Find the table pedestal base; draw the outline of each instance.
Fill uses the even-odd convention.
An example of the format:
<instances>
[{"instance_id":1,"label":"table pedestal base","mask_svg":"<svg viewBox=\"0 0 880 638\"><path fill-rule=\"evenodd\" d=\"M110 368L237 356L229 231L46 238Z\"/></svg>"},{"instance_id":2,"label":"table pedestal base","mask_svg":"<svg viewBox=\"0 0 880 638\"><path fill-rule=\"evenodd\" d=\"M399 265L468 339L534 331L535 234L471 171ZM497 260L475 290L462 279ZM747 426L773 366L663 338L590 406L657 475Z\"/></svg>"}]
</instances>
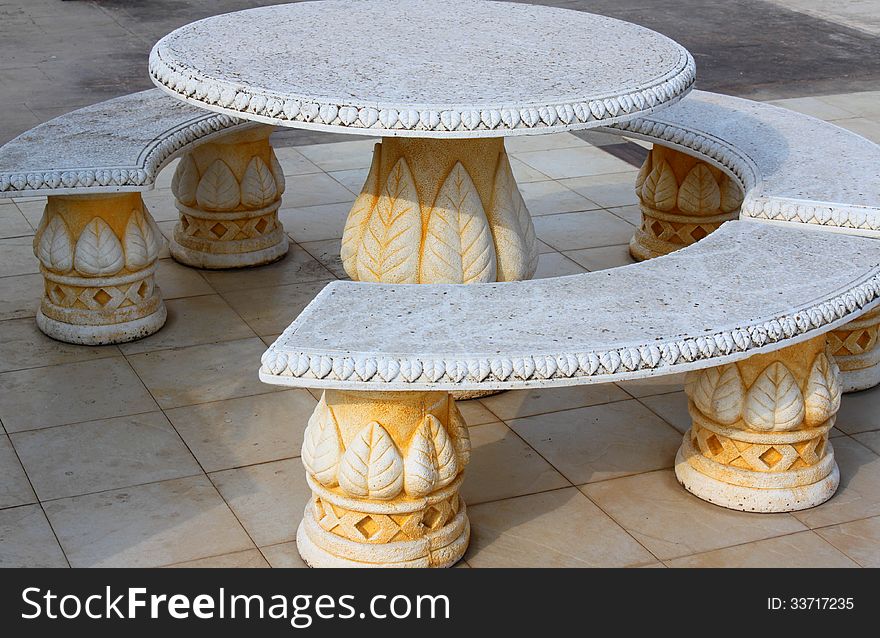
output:
<instances>
[{"instance_id":1,"label":"table pedestal base","mask_svg":"<svg viewBox=\"0 0 880 638\"><path fill-rule=\"evenodd\" d=\"M459 494L464 469L470 458L470 443L467 427L453 399L445 392L355 392L327 390L323 395L305 430L302 457L312 495L297 533L297 547L304 560L313 567L449 567L462 557L467 547L470 529L464 504Z\"/></svg>"},{"instance_id":2,"label":"table pedestal base","mask_svg":"<svg viewBox=\"0 0 880 638\"><path fill-rule=\"evenodd\" d=\"M828 333L829 348L834 355L841 371L841 383L843 392L864 390L880 384L880 307L865 314L858 319Z\"/></svg>"},{"instance_id":3,"label":"table pedestal base","mask_svg":"<svg viewBox=\"0 0 880 638\"><path fill-rule=\"evenodd\" d=\"M408 138L384 138L376 147L368 178L348 217L343 236L341 254L345 270L353 280L389 283L472 283L529 279L537 267L538 249L532 220L514 180L502 138L447 140Z\"/></svg>"},{"instance_id":4,"label":"table pedestal base","mask_svg":"<svg viewBox=\"0 0 880 638\"><path fill-rule=\"evenodd\" d=\"M271 126L225 136L217 141L202 144L181 159L174 176L172 187L180 217L170 244L171 255L178 261L193 267L213 269L235 268L263 265L284 257L288 249L288 241L277 215L284 189L284 175L269 142Z\"/></svg>"},{"instance_id":5,"label":"table pedestal base","mask_svg":"<svg viewBox=\"0 0 880 638\"><path fill-rule=\"evenodd\" d=\"M783 512L805 509L822 503L833 495L839 483L839 475L828 433L833 426L840 403L839 371L833 357L825 352L825 336L772 353L757 355L737 363L690 373L686 382L692 424L676 457L675 472L680 484L701 499L732 509L762 512Z\"/></svg>"},{"instance_id":6,"label":"table pedestal base","mask_svg":"<svg viewBox=\"0 0 880 638\"><path fill-rule=\"evenodd\" d=\"M663 255L696 242L715 230L723 223L736 218L742 201L742 195L737 185L722 171L702 161L671 149L655 145L640 170L635 187L642 214L641 224L630 241L630 254L639 261Z\"/></svg>"},{"instance_id":7,"label":"table pedestal base","mask_svg":"<svg viewBox=\"0 0 880 638\"><path fill-rule=\"evenodd\" d=\"M39 329L52 338L69 343L92 345L123 343L147 336L159 330L166 321L166 309L154 280L154 273L161 243L161 234L144 205L140 193L79 196L50 196L34 241L34 248L44 279L44 293L36 320Z\"/></svg>"}]
</instances>

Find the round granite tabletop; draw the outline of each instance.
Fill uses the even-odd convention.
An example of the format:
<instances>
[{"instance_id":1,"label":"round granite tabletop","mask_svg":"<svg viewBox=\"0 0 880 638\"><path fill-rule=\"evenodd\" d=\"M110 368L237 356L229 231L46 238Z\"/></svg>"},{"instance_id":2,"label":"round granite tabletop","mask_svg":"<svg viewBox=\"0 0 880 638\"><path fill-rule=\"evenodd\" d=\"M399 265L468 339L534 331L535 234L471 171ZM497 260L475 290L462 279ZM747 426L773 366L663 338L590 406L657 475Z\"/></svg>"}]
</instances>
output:
<instances>
[{"instance_id":1,"label":"round granite tabletop","mask_svg":"<svg viewBox=\"0 0 880 638\"><path fill-rule=\"evenodd\" d=\"M275 125L372 135L449 138L486 137L543 133L600 126L635 118L679 100L694 86L695 64L687 50L667 37L635 24L583 12L540 6L478 0L325 0L264 7L215 16L181 27L160 40L151 51L149 69L154 83L174 96L206 109Z\"/></svg>"}]
</instances>

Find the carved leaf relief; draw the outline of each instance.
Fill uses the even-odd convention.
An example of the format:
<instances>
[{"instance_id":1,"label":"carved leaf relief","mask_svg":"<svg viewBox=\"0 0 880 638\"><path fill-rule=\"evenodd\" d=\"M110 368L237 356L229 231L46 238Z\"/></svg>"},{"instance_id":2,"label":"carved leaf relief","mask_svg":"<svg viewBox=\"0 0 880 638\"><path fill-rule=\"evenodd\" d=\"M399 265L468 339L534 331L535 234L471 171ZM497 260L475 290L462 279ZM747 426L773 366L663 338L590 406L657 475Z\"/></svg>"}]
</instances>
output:
<instances>
[{"instance_id":1,"label":"carved leaf relief","mask_svg":"<svg viewBox=\"0 0 880 638\"><path fill-rule=\"evenodd\" d=\"M705 415L720 423L729 425L734 423L740 419L745 398L745 389L738 369L734 364L710 368L698 372L688 374L687 392L697 408Z\"/></svg>"},{"instance_id":2,"label":"carved leaf relief","mask_svg":"<svg viewBox=\"0 0 880 638\"><path fill-rule=\"evenodd\" d=\"M728 213L733 212L739 209L743 201L743 194L740 188L726 175L721 178L720 194L721 193L720 206L722 213Z\"/></svg>"},{"instance_id":3,"label":"carved leaf relief","mask_svg":"<svg viewBox=\"0 0 880 638\"><path fill-rule=\"evenodd\" d=\"M659 210L670 210L675 206L677 197L677 184L673 170L666 161L662 160L659 164L655 164L646 178L642 187L642 198L650 205Z\"/></svg>"},{"instance_id":4,"label":"carved leaf relief","mask_svg":"<svg viewBox=\"0 0 880 638\"><path fill-rule=\"evenodd\" d=\"M60 216L55 215L44 228L40 237L37 249L38 258L45 268L58 272L68 272L73 266L73 245L71 236L66 224Z\"/></svg>"},{"instance_id":5,"label":"carved leaf relief","mask_svg":"<svg viewBox=\"0 0 880 638\"><path fill-rule=\"evenodd\" d=\"M381 150L381 144L377 143L374 148L371 166L365 183L360 194L355 201L347 218L341 243L340 256L346 273L355 281L359 280L357 257L366 225L378 198L378 179Z\"/></svg>"},{"instance_id":6,"label":"carved leaf relief","mask_svg":"<svg viewBox=\"0 0 880 638\"><path fill-rule=\"evenodd\" d=\"M247 166L241 182L241 203L250 208L261 208L267 206L277 198L277 189L275 179L266 163L259 156L255 156L250 161Z\"/></svg>"},{"instance_id":7,"label":"carved leaf relief","mask_svg":"<svg viewBox=\"0 0 880 638\"><path fill-rule=\"evenodd\" d=\"M507 154L501 153L496 171L491 205L488 215L489 224L494 237L497 277L497 281L510 281L528 279L533 275L537 267L538 257L538 246L532 219L514 179Z\"/></svg>"},{"instance_id":8,"label":"carved leaf relief","mask_svg":"<svg viewBox=\"0 0 880 638\"><path fill-rule=\"evenodd\" d=\"M327 487L334 487L338 484L337 473L341 458L343 454L343 445L339 435L336 421L323 395L320 400L309 420L304 436L301 454L303 463L306 469L318 482Z\"/></svg>"},{"instance_id":9,"label":"carved leaf relief","mask_svg":"<svg viewBox=\"0 0 880 638\"><path fill-rule=\"evenodd\" d=\"M281 166L273 149L270 148L270 169L276 184L276 190L279 197L285 192L286 184L282 166Z\"/></svg>"},{"instance_id":10,"label":"carved leaf relief","mask_svg":"<svg viewBox=\"0 0 880 638\"><path fill-rule=\"evenodd\" d=\"M419 246L421 239L421 216L416 189L410 170L404 158L400 158L390 172L375 206L365 223L361 241L357 250L358 276L359 281L380 281L384 283L418 283Z\"/></svg>"},{"instance_id":11,"label":"carved leaf relief","mask_svg":"<svg viewBox=\"0 0 880 638\"><path fill-rule=\"evenodd\" d=\"M454 401L450 400L449 415L449 426L450 432L458 457L460 467L465 467L469 462L472 447L466 422L458 407Z\"/></svg>"},{"instance_id":12,"label":"carved leaf relief","mask_svg":"<svg viewBox=\"0 0 880 638\"><path fill-rule=\"evenodd\" d=\"M637 196L641 194L642 187L649 173L651 172L653 164L653 152L650 152L645 159L638 172L635 183L635 191Z\"/></svg>"},{"instance_id":13,"label":"carved leaf relief","mask_svg":"<svg viewBox=\"0 0 880 638\"><path fill-rule=\"evenodd\" d=\"M125 265L130 270L137 270L143 268L155 260L160 250L160 241L152 224L148 222L141 210L133 210L126 227L124 238Z\"/></svg>"},{"instance_id":14,"label":"carved leaf relief","mask_svg":"<svg viewBox=\"0 0 880 638\"><path fill-rule=\"evenodd\" d=\"M403 460L390 434L378 423L374 421L365 427L354 437L343 455L339 468L338 479L340 487L349 494L354 496L384 500L393 499L403 488Z\"/></svg>"},{"instance_id":15,"label":"carved leaf relief","mask_svg":"<svg viewBox=\"0 0 880 638\"><path fill-rule=\"evenodd\" d=\"M124 265L124 258L122 245L108 224L102 219L96 217L87 224L76 243L74 265L77 271L83 274L95 276L104 276L114 274L122 269Z\"/></svg>"},{"instance_id":16,"label":"carved leaf relief","mask_svg":"<svg viewBox=\"0 0 880 638\"><path fill-rule=\"evenodd\" d=\"M817 427L836 414L840 406L841 390L836 372L828 358L824 353L820 353L813 362L805 391L805 424L809 427Z\"/></svg>"},{"instance_id":17,"label":"carved leaf relief","mask_svg":"<svg viewBox=\"0 0 880 638\"><path fill-rule=\"evenodd\" d=\"M743 419L750 428L762 431L782 431L794 429L803 422L805 413L804 400L795 378L785 365L777 361L768 366L758 377L748 391Z\"/></svg>"},{"instance_id":18,"label":"carved leaf relief","mask_svg":"<svg viewBox=\"0 0 880 638\"><path fill-rule=\"evenodd\" d=\"M196 189L196 201L201 209L222 211L235 209L240 203L240 190L239 185L233 173L227 164L222 159L217 159L210 165L201 178Z\"/></svg>"},{"instance_id":19,"label":"carved leaf relief","mask_svg":"<svg viewBox=\"0 0 880 638\"><path fill-rule=\"evenodd\" d=\"M442 424L434 415L428 414L425 419L430 429L432 441L436 458L437 476L437 488L443 487L449 484L458 474L458 466L455 449L450 438Z\"/></svg>"},{"instance_id":20,"label":"carved leaf relief","mask_svg":"<svg viewBox=\"0 0 880 638\"><path fill-rule=\"evenodd\" d=\"M717 182L711 170L704 163L697 163L687 174L678 191L678 209L695 214L707 214L714 213L719 209L721 202L721 192Z\"/></svg>"},{"instance_id":21,"label":"carved leaf relief","mask_svg":"<svg viewBox=\"0 0 880 638\"><path fill-rule=\"evenodd\" d=\"M441 187L428 218L420 267L420 282L425 283L477 283L495 281L496 273L495 251L491 234L481 201L471 178L461 163L457 162Z\"/></svg>"},{"instance_id":22,"label":"carved leaf relief","mask_svg":"<svg viewBox=\"0 0 880 638\"><path fill-rule=\"evenodd\" d=\"M199 176L197 167L193 159L190 155L185 155L180 161L175 171L172 181L171 188L174 195L180 202L188 206L194 206L196 203L196 192L199 182Z\"/></svg>"},{"instance_id":23,"label":"carved leaf relief","mask_svg":"<svg viewBox=\"0 0 880 638\"><path fill-rule=\"evenodd\" d=\"M429 426L426 419L422 423L412 437L404 462L404 487L406 494L412 497L424 496L432 492L438 481L438 475L436 463L436 456Z\"/></svg>"}]
</instances>

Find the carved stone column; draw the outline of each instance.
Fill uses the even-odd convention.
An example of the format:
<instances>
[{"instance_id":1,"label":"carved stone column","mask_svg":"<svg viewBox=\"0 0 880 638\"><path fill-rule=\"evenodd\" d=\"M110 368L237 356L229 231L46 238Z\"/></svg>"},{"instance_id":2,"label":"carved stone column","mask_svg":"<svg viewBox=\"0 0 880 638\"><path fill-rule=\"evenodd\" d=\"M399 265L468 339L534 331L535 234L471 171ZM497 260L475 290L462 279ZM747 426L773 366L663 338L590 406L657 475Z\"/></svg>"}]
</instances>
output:
<instances>
[{"instance_id":1,"label":"carved stone column","mask_svg":"<svg viewBox=\"0 0 880 638\"><path fill-rule=\"evenodd\" d=\"M180 215L170 246L171 255L178 261L193 267L216 269L246 267L267 264L284 256L288 249L288 241L277 215L285 185L283 172L269 143L270 127L263 127L225 136L216 141L200 145L180 160L173 179L172 188Z\"/></svg>"},{"instance_id":2,"label":"carved stone column","mask_svg":"<svg viewBox=\"0 0 880 638\"><path fill-rule=\"evenodd\" d=\"M721 506L744 511L777 512L801 510L820 504L833 495L839 483L839 475L828 433L834 424L840 401L839 371L833 357L826 352L825 335L773 353L756 355L741 362L689 373L685 384L693 426L686 434L676 459L675 474L683 486L698 497Z\"/></svg>"},{"instance_id":3,"label":"carved stone column","mask_svg":"<svg viewBox=\"0 0 880 638\"><path fill-rule=\"evenodd\" d=\"M313 567L448 567L463 556L469 539L469 524L459 490L470 453L470 441L466 424L454 401L447 392L354 392L329 390L324 393L307 426L301 455L313 494L297 533L297 547L304 560Z\"/></svg>"},{"instance_id":4,"label":"carved stone column","mask_svg":"<svg viewBox=\"0 0 880 638\"><path fill-rule=\"evenodd\" d=\"M408 138L385 138L376 145L371 168L365 184L348 217L343 236L341 254L345 270L353 280L389 283L473 283L529 279L537 267L538 249L532 220L514 180L502 138L447 140Z\"/></svg>"},{"instance_id":5,"label":"carved stone column","mask_svg":"<svg viewBox=\"0 0 880 638\"><path fill-rule=\"evenodd\" d=\"M636 181L635 190L640 202L642 221L630 242L630 254L639 261L667 254L696 242L715 230L724 222L736 218L742 201L742 194L738 186L722 171L698 159L668 148L655 145L641 168Z\"/></svg>"},{"instance_id":6,"label":"carved stone column","mask_svg":"<svg viewBox=\"0 0 880 638\"><path fill-rule=\"evenodd\" d=\"M44 279L44 293L36 321L41 331L53 338L70 343L95 345L127 342L156 332L166 321L166 309L153 279L162 236L144 205L140 193L78 196L50 196L33 243Z\"/></svg>"},{"instance_id":7,"label":"carved stone column","mask_svg":"<svg viewBox=\"0 0 880 638\"><path fill-rule=\"evenodd\" d=\"M843 393L867 389L880 384L880 307L865 314L858 319L828 333L828 344L841 370L841 383Z\"/></svg>"}]
</instances>

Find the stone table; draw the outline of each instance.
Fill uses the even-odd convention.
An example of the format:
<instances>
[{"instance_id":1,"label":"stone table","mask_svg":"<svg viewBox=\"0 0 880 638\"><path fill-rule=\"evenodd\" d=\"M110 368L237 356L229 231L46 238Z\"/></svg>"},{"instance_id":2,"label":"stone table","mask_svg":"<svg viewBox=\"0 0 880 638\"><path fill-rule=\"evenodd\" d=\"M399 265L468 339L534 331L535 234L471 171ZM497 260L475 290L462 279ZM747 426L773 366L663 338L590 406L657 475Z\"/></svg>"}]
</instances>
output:
<instances>
[{"instance_id":1,"label":"stone table","mask_svg":"<svg viewBox=\"0 0 880 638\"><path fill-rule=\"evenodd\" d=\"M394 283L463 283L527 279L536 271L538 251L532 220L515 183L503 141L506 136L541 134L596 127L632 119L677 102L693 87L695 68L691 55L675 42L646 28L594 14L539 6L470 0L327 0L252 9L213 17L181 27L160 40L151 51L149 70L155 83L173 96L209 110L268 124L381 137L365 184L350 213L343 235L341 254L346 272L355 280ZM179 179L177 198L191 198L182 185L196 181Z\"/></svg>"}]
</instances>

